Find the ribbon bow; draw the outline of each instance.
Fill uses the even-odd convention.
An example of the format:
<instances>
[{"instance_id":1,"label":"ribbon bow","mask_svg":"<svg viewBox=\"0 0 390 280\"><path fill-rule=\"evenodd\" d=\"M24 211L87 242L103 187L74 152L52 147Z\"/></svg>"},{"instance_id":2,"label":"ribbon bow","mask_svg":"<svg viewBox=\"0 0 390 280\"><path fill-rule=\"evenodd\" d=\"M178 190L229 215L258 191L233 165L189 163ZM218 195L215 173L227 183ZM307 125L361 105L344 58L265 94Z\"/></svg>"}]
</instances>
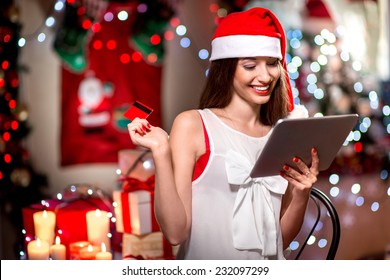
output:
<instances>
[{"instance_id":1,"label":"ribbon bow","mask_svg":"<svg viewBox=\"0 0 390 280\"><path fill-rule=\"evenodd\" d=\"M236 249L246 250L261 249L264 256L273 256L277 254L277 237L278 235L273 206L270 192L280 194L284 194L287 187L287 181L279 176L274 176L259 178L250 178L250 173L252 166L248 159L239 153L229 149L226 155L225 165L229 184L240 185L234 205L233 212L232 228L233 234L233 244Z\"/></svg>"},{"instance_id":2,"label":"ribbon bow","mask_svg":"<svg viewBox=\"0 0 390 280\"><path fill-rule=\"evenodd\" d=\"M155 184L155 179L154 175L151 175L146 181L142 181L138 179L133 177L128 177L122 178L119 180L124 182L124 183L122 188L123 192L132 192L136 191L143 190L153 193L154 192Z\"/></svg>"}]
</instances>

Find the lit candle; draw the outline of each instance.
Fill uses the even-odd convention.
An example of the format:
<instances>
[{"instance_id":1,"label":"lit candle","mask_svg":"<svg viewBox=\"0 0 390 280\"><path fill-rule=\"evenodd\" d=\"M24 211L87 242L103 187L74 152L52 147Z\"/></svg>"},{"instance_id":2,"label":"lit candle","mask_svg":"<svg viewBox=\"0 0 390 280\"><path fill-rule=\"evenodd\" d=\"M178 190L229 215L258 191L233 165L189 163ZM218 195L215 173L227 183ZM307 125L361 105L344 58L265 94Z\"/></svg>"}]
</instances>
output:
<instances>
[{"instance_id":1,"label":"lit candle","mask_svg":"<svg viewBox=\"0 0 390 280\"><path fill-rule=\"evenodd\" d=\"M100 251L100 247L99 246L89 245L88 246L83 248L79 251L81 261L82 260L95 260L96 258L96 254Z\"/></svg>"},{"instance_id":2,"label":"lit candle","mask_svg":"<svg viewBox=\"0 0 390 280\"><path fill-rule=\"evenodd\" d=\"M80 242L75 242L70 244L69 247L69 256L70 260L79 260L80 258L80 251L82 248L86 248L90 243L86 241L78 241Z\"/></svg>"},{"instance_id":3,"label":"lit candle","mask_svg":"<svg viewBox=\"0 0 390 280\"><path fill-rule=\"evenodd\" d=\"M106 247L104 243L102 241L101 247L101 251L96 254L96 260L112 260L112 253L106 251Z\"/></svg>"},{"instance_id":4,"label":"lit candle","mask_svg":"<svg viewBox=\"0 0 390 280\"><path fill-rule=\"evenodd\" d=\"M54 260L66 260L66 249L65 245L61 244L60 243L60 239L58 235L55 240L55 244L50 247L50 257Z\"/></svg>"},{"instance_id":5,"label":"lit candle","mask_svg":"<svg viewBox=\"0 0 390 280\"><path fill-rule=\"evenodd\" d=\"M48 260L49 256L49 244L45 241L38 238L37 239L37 240L30 241L27 246L28 259L32 260Z\"/></svg>"},{"instance_id":6,"label":"lit candle","mask_svg":"<svg viewBox=\"0 0 390 280\"><path fill-rule=\"evenodd\" d=\"M55 227L56 220L55 213L51 211L47 211L46 210L38 212L37 212L33 214L34 225L35 235L38 238L42 241L46 241L47 243L51 245L54 241Z\"/></svg>"},{"instance_id":7,"label":"lit candle","mask_svg":"<svg viewBox=\"0 0 390 280\"><path fill-rule=\"evenodd\" d=\"M102 242L106 244L108 252L110 249L110 240L108 234L110 230L108 214L106 211L102 211L98 209L95 211L91 211L87 212L86 216L87 224L87 230L88 240L91 244L96 245L100 247Z\"/></svg>"}]
</instances>

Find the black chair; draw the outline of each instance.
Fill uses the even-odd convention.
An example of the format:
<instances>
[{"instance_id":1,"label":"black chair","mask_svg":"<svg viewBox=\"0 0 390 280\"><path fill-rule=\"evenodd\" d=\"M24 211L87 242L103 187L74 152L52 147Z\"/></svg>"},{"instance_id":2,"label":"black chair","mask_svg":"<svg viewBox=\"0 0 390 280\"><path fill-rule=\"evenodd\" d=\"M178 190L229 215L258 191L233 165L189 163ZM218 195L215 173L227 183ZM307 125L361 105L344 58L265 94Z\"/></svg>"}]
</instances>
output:
<instances>
[{"instance_id":1,"label":"black chair","mask_svg":"<svg viewBox=\"0 0 390 280\"><path fill-rule=\"evenodd\" d=\"M330 217L332 225L332 240L325 260L334 260L338 249L340 238L340 223L339 219L338 214L332 202L323 192L318 189L313 187L311 191L310 198L314 203L317 214L315 221L308 235L300 249L295 257L296 261L299 259L306 246L309 239L312 235L320 220L321 214L321 206L325 207Z\"/></svg>"}]
</instances>

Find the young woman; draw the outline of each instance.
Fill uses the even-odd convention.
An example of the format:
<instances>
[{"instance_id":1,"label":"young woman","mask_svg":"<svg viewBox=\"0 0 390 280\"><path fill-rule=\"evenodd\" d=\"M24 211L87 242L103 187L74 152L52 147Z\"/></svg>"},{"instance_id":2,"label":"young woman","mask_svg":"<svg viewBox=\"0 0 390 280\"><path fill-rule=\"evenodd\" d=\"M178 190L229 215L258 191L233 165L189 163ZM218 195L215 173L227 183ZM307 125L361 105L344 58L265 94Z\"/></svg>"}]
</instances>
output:
<instances>
[{"instance_id":1,"label":"young woman","mask_svg":"<svg viewBox=\"0 0 390 280\"><path fill-rule=\"evenodd\" d=\"M249 173L268 138L275 123L282 118L308 115L302 106L294 105L285 62L286 41L283 29L278 20L271 11L261 8L253 8L248 11L230 14L219 24L212 42L211 64L205 89L201 98L199 109L183 112L176 117L170 135L160 128L152 126L144 119L135 119L128 127L132 143L151 149L156 169L155 209L156 217L165 236L172 244L181 244L178 259L284 259L283 251L298 233L302 224L311 188L317 179L319 160L315 149L312 150L312 162L309 167L298 158L294 158L295 166L281 166L281 175L262 178L250 178Z\"/></svg>"}]
</instances>

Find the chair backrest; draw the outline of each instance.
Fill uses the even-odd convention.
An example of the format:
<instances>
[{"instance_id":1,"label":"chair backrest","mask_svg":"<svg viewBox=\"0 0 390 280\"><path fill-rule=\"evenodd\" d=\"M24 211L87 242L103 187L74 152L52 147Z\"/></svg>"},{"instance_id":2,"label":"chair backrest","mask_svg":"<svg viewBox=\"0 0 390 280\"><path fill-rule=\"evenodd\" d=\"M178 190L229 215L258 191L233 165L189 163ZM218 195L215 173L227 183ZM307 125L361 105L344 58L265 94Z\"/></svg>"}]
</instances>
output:
<instances>
[{"instance_id":1,"label":"chair backrest","mask_svg":"<svg viewBox=\"0 0 390 280\"><path fill-rule=\"evenodd\" d=\"M331 237L332 239L328 251L326 258L328 260L334 260L338 249L340 238L340 223L339 219L338 214L332 202L323 192L318 189L313 187L311 191L310 198L314 203L317 214L313 225L310 231L301 247L295 257L295 259L299 259L313 233L320 221L322 209L326 209L329 216L331 220L332 228L332 233Z\"/></svg>"}]
</instances>

